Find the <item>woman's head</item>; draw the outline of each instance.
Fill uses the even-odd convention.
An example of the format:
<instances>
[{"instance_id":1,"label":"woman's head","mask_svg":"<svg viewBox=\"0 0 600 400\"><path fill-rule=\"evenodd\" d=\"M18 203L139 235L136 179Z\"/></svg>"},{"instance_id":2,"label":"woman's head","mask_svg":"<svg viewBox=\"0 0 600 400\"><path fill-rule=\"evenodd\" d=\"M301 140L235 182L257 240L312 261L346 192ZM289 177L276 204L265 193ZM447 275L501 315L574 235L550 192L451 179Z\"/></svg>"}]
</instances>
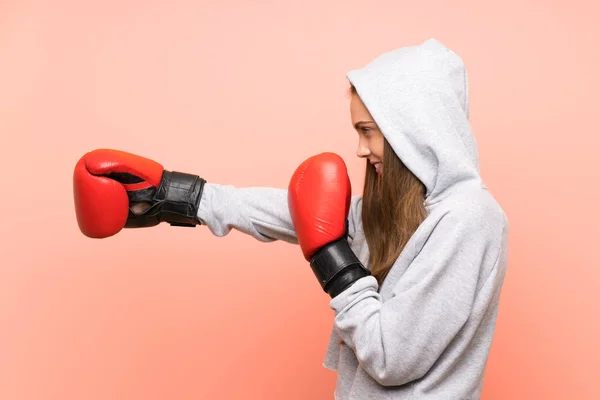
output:
<instances>
[{"instance_id":1,"label":"woman's head","mask_svg":"<svg viewBox=\"0 0 600 400\"><path fill-rule=\"evenodd\" d=\"M360 98L354 86L350 89L351 97L351 113L352 123L359 136L357 156L367 159L363 196L362 215L363 226L370 253L371 272L381 284L407 242L426 216L424 203L426 190L425 186L401 161L388 142Z\"/></svg>"}]
</instances>

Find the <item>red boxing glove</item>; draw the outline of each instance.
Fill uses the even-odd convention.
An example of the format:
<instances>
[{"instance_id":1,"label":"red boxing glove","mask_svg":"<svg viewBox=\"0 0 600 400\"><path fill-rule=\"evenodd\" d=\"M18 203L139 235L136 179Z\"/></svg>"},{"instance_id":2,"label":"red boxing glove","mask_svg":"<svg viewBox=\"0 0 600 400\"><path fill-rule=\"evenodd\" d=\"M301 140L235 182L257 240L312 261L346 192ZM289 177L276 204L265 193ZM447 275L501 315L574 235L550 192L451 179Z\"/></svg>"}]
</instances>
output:
<instances>
[{"instance_id":1,"label":"red boxing glove","mask_svg":"<svg viewBox=\"0 0 600 400\"><path fill-rule=\"evenodd\" d=\"M351 197L351 186L344 161L335 153L322 153L306 160L297 168L291 179L288 190L288 203L291 216L304 257L309 261L314 274L320 282L322 287L332 298L336 296L357 280L370 274L368 270L363 266L352 251L347 241L347 221Z\"/></svg>"},{"instance_id":2,"label":"red boxing glove","mask_svg":"<svg viewBox=\"0 0 600 400\"><path fill-rule=\"evenodd\" d=\"M201 224L197 217L198 207L205 181L196 175L167 171L159 163L143 157L117 150L99 149L86 154L79 160L74 169L73 184L74 202L78 225L83 234L92 238L104 238L114 235L124 228L137 228L154 226L162 222L167 222L172 225L193 226ZM130 204L141 203L148 206L144 211L132 212Z\"/></svg>"},{"instance_id":3,"label":"red boxing glove","mask_svg":"<svg viewBox=\"0 0 600 400\"><path fill-rule=\"evenodd\" d=\"M346 220L349 210L351 195L351 186L344 161L334 153L325 153L311 157L303 162L296 170L290 182L288 196L290 212L297 234L300 246L307 261L309 261L316 252L326 244L341 238L346 230Z\"/></svg>"}]
</instances>

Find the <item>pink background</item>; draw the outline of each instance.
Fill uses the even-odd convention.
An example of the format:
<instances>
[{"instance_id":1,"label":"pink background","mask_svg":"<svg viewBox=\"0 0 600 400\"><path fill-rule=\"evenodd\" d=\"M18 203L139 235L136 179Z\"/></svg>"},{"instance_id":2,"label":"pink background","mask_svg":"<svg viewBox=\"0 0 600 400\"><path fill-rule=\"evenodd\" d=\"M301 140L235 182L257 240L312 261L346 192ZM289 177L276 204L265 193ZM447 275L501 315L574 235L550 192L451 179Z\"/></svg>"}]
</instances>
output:
<instances>
[{"instance_id":1,"label":"pink background","mask_svg":"<svg viewBox=\"0 0 600 400\"><path fill-rule=\"evenodd\" d=\"M78 232L73 208L72 169L81 154L98 147L119 148L153 158L169 169L197 173L213 183L285 187L298 163L320 151L336 151L347 161L356 194L362 185L363 163L355 157L357 138L350 125L345 72L364 64L383 51L436 37L463 57L470 73L472 122L480 147L482 176L509 216L511 227L509 263L496 334L489 360L483 399L600 399L600 254L598 250L599 156L599 9L590 1L549 2L537 1L396 1L210 2L176 1L3 1L0 5L0 161L2 168L0 248L0 400L235 399L332 399L336 374L321 367L333 314L298 247L282 243L263 244L236 231L226 238L214 238L206 228L129 230L107 240L89 240Z\"/></svg>"}]
</instances>

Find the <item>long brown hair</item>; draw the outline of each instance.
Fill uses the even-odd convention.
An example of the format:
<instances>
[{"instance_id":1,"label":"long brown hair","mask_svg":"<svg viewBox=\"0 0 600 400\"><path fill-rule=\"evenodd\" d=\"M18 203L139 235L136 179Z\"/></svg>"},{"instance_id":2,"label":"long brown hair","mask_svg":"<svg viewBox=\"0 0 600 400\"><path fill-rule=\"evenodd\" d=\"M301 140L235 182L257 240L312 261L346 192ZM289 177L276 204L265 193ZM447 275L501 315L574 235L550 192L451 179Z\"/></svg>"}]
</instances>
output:
<instances>
[{"instance_id":1,"label":"long brown hair","mask_svg":"<svg viewBox=\"0 0 600 400\"><path fill-rule=\"evenodd\" d=\"M378 281L380 286L408 241L427 215L424 203L426 190L424 185L404 164L389 145L388 141L384 139L383 174L379 176L372 165L367 161L365 176L362 207L362 220L365 237L368 245L370 255L371 273ZM356 89L352 86L350 91L352 95L357 95Z\"/></svg>"}]
</instances>

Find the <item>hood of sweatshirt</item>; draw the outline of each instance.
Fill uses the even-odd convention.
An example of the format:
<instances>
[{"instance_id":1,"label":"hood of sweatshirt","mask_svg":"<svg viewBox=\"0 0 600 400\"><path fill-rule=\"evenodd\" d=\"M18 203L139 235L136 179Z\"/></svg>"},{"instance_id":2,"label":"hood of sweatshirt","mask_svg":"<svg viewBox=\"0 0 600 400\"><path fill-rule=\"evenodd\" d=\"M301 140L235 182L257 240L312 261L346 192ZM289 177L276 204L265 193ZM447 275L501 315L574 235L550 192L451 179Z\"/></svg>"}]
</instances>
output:
<instances>
[{"instance_id":1,"label":"hood of sweatshirt","mask_svg":"<svg viewBox=\"0 0 600 400\"><path fill-rule=\"evenodd\" d=\"M475 184L483 186L480 175L478 150L469 120L468 77L462 59L436 39L428 39L420 44L396 49L383 53L362 68L348 72L347 77L393 149L400 159L426 186L426 203L432 203L442 199L456 188L464 184Z\"/></svg>"}]
</instances>

